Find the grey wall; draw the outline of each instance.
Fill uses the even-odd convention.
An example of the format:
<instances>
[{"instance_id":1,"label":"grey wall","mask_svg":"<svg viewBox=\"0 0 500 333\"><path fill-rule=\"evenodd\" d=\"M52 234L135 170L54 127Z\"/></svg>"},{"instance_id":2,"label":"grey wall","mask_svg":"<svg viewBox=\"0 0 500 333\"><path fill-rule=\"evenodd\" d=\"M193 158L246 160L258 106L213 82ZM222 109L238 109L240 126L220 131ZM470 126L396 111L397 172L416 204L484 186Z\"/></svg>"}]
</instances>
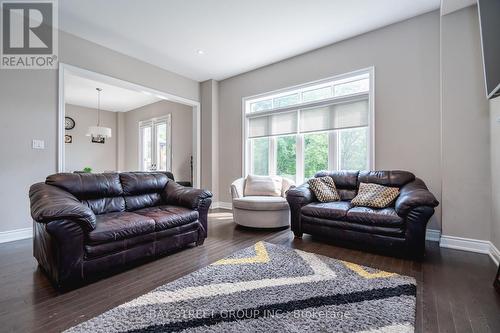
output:
<instances>
[{"instance_id":1,"label":"grey wall","mask_svg":"<svg viewBox=\"0 0 500 333\"><path fill-rule=\"evenodd\" d=\"M201 115L201 131L202 137L201 142L201 182L202 188L208 189L212 191L214 195L213 200L214 202L218 201L218 187L219 179L218 177L219 165L218 161L219 157L219 144L218 139L219 133L218 129L219 89L219 82L212 80L208 80L200 83Z\"/></svg>"},{"instance_id":2,"label":"grey wall","mask_svg":"<svg viewBox=\"0 0 500 333\"><path fill-rule=\"evenodd\" d=\"M56 172L57 78L57 70L2 70L0 74L0 144L0 184L0 201L3 214L0 224L0 232L10 230L31 227L31 221L29 210L28 189L32 183L44 180L47 175ZM59 33L59 57L62 62L94 71L194 100L199 100L199 83L183 77L63 32ZM31 150L31 142L33 138L44 139L46 148L43 150Z\"/></svg>"},{"instance_id":3,"label":"grey wall","mask_svg":"<svg viewBox=\"0 0 500 333\"><path fill-rule=\"evenodd\" d=\"M308 53L225 80L220 82L219 121L219 169L220 201L230 202L229 187L234 179L241 177L242 171L242 98L248 96L341 74L375 65L376 169L402 169L411 171L425 180L434 194L441 200L440 146L439 45L439 13L436 11ZM429 227L440 228L440 213L439 208Z\"/></svg>"},{"instance_id":4,"label":"grey wall","mask_svg":"<svg viewBox=\"0 0 500 333\"><path fill-rule=\"evenodd\" d=\"M172 171L176 180L188 181L191 179L190 162L193 150L193 116L192 107L168 101L161 101L124 113L125 153L125 170L131 171L139 169L138 161L139 157L139 122L141 121L164 116L171 114L172 133L171 137L172 151Z\"/></svg>"},{"instance_id":5,"label":"grey wall","mask_svg":"<svg viewBox=\"0 0 500 333\"><path fill-rule=\"evenodd\" d=\"M65 170L69 172L78 171L86 167L91 167L94 172L114 171L117 170L117 141L118 137L117 124L117 112L101 111L100 115L101 121L101 125L112 129L112 137L107 139L104 144L92 143L91 138L86 136L89 126L95 126L97 121L97 109L89 108L68 104L66 104L65 109L66 115L74 119L76 126L71 130L66 130L65 133L72 136L72 143L65 144Z\"/></svg>"},{"instance_id":6,"label":"grey wall","mask_svg":"<svg viewBox=\"0 0 500 333\"><path fill-rule=\"evenodd\" d=\"M492 243L500 250L500 97L490 101L490 123L491 155L491 174L492 180L491 184L492 196L492 213L491 236Z\"/></svg>"},{"instance_id":7,"label":"grey wall","mask_svg":"<svg viewBox=\"0 0 500 333\"><path fill-rule=\"evenodd\" d=\"M442 102L442 148L443 184L442 205L443 233L446 235L486 240L490 240L491 210L491 190L489 132L489 105L486 98L480 44L479 24L476 7L474 6L443 16L441 24Z\"/></svg>"}]
</instances>

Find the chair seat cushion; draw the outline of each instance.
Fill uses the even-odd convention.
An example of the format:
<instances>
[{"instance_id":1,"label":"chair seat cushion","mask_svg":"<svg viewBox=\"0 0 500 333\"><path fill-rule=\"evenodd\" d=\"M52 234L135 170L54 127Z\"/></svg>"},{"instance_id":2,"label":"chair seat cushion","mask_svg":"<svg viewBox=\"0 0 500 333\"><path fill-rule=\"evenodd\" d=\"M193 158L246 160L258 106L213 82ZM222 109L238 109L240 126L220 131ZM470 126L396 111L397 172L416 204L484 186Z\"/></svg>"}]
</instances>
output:
<instances>
[{"instance_id":1,"label":"chair seat cushion","mask_svg":"<svg viewBox=\"0 0 500 333\"><path fill-rule=\"evenodd\" d=\"M377 226L400 226L404 224L404 220L399 216L397 214L394 208L390 207L388 208L378 209L366 207L355 207L350 209L347 213L347 220L351 222L362 224L372 225Z\"/></svg>"},{"instance_id":2,"label":"chair seat cushion","mask_svg":"<svg viewBox=\"0 0 500 333\"><path fill-rule=\"evenodd\" d=\"M197 221L199 217L198 211L192 210L184 207L169 205L163 205L161 206L151 207L138 210L133 212L135 213L153 219L155 222L155 230L159 231L168 229L191 223Z\"/></svg>"},{"instance_id":3,"label":"chair seat cushion","mask_svg":"<svg viewBox=\"0 0 500 333\"><path fill-rule=\"evenodd\" d=\"M259 196L247 196L240 198L233 198L233 207L246 210L254 210L258 211L262 210L266 211L283 210L289 209L289 205L285 198L281 197Z\"/></svg>"},{"instance_id":4,"label":"chair seat cushion","mask_svg":"<svg viewBox=\"0 0 500 333\"><path fill-rule=\"evenodd\" d=\"M151 218L138 214L130 212L116 212L96 216L96 228L88 232L87 237L88 243L95 244L99 244L133 237L149 233L154 232L155 228L155 221Z\"/></svg>"},{"instance_id":5,"label":"chair seat cushion","mask_svg":"<svg viewBox=\"0 0 500 333\"><path fill-rule=\"evenodd\" d=\"M349 201L337 201L333 202L327 202L323 203L319 202L314 202L307 205L303 207L301 211L304 215L312 217L327 219L344 219L346 216L348 211L352 206Z\"/></svg>"}]
</instances>

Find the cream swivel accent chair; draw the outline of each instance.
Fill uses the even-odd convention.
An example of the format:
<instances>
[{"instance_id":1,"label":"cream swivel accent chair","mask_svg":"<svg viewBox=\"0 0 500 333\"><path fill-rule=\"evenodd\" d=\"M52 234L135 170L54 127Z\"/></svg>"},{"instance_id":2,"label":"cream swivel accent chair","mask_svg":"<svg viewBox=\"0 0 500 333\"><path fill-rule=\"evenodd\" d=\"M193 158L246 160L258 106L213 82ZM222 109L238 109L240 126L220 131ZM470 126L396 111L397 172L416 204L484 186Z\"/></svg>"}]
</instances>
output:
<instances>
[{"instance_id":1,"label":"cream swivel accent chair","mask_svg":"<svg viewBox=\"0 0 500 333\"><path fill-rule=\"evenodd\" d=\"M234 181L231 186L231 190L234 222L239 225L257 228L276 228L290 226L290 211L288 203L286 199L286 192L292 187L294 187L294 182L288 179L276 176L254 176L250 175L246 178L241 178Z\"/></svg>"}]
</instances>

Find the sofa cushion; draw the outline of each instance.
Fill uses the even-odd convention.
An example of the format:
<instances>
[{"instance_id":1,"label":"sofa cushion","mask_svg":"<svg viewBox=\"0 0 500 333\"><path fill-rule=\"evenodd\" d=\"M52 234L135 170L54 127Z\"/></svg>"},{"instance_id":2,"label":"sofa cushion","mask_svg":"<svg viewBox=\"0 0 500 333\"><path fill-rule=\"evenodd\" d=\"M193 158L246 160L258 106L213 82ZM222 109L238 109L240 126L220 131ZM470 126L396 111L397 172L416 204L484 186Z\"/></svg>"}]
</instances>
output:
<instances>
[{"instance_id":1,"label":"sofa cushion","mask_svg":"<svg viewBox=\"0 0 500 333\"><path fill-rule=\"evenodd\" d=\"M350 222L373 225L378 226L400 226L404 224L404 220L399 216L397 214L394 208L390 207L389 208L377 209L366 207L352 207L347 213L347 220Z\"/></svg>"},{"instance_id":2,"label":"sofa cushion","mask_svg":"<svg viewBox=\"0 0 500 333\"><path fill-rule=\"evenodd\" d=\"M120 181L120 177L118 173L101 173L97 174L87 173L59 173L57 174L51 175L46 178L46 184L56 186L65 190L71 193L80 200L84 200L101 198L123 196L123 190Z\"/></svg>"},{"instance_id":3,"label":"sofa cushion","mask_svg":"<svg viewBox=\"0 0 500 333\"><path fill-rule=\"evenodd\" d=\"M361 183L358 192L357 196L351 201L354 206L361 206L377 208L384 208L389 206L395 201L399 194L399 189L396 187L389 187L376 184L365 183Z\"/></svg>"},{"instance_id":4,"label":"sofa cushion","mask_svg":"<svg viewBox=\"0 0 500 333\"><path fill-rule=\"evenodd\" d=\"M154 232L155 228L155 221L151 218L141 215L129 212L118 212L106 214L96 216L96 228L93 230L87 233L88 242L92 244L97 244L109 242L133 237L149 233Z\"/></svg>"},{"instance_id":5,"label":"sofa cushion","mask_svg":"<svg viewBox=\"0 0 500 333\"><path fill-rule=\"evenodd\" d=\"M290 208L286 199L282 197L251 196L247 196L242 198L233 198L233 207L246 210L254 210L258 211L261 210L266 211L285 210Z\"/></svg>"},{"instance_id":6,"label":"sofa cushion","mask_svg":"<svg viewBox=\"0 0 500 333\"><path fill-rule=\"evenodd\" d=\"M314 202L302 207L301 213L307 216L320 218L333 220L338 219L344 219L346 216L348 211L352 206L349 201L337 201L325 203Z\"/></svg>"},{"instance_id":7,"label":"sofa cushion","mask_svg":"<svg viewBox=\"0 0 500 333\"><path fill-rule=\"evenodd\" d=\"M277 176L262 176L248 175L245 182L244 191L244 196L274 196L279 197L282 193L282 178Z\"/></svg>"},{"instance_id":8,"label":"sofa cushion","mask_svg":"<svg viewBox=\"0 0 500 333\"><path fill-rule=\"evenodd\" d=\"M326 202L339 201L340 199L339 195L337 192L335 184L332 178L328 176L324 176L326 177L321 177L309 179L308 182L310 188L313 192L318 200L321 202Z\"/></svg>"},{"instance_id":9,"label":"sofa cushion","mask_svg":"<svg viewBox=\"0 0 500 333\"><path fill-rule=\"evenodd\" d=\"M146 208L139 210L135 211L134 213L153 219L155 222L155 230L157 231L164 230L183 225L191 223L199 219L199 215L198 211L193 210L186 208L178 206L166 205L161 206Z\"/></svg>"},{"instance_id":10,"label":"sofa cushion","mask_svg":"<svg viewBox=\"0 0 500 333\"><path fill-rule=\"evenodd\" d=\"M46 177L46 184L56 186L72 194L93 211L95 215L125 211L125 202L123 196L123 192L118 173L104 173L100 174L82 173L60 173Z\"/></svg>"},{"instance_id":11,"label":"sofa cushion","mask_svg":"<svg viewBox=\"0 0 500 333\"><path fill-rule=\"evenodd\" d=\"M365 233L367 234L388 236L402 238L405 234L405 230L404 226L380 226L368 224L354 223L349 220L335 220L312 217L307 216L303 216L301 221L302 221L303 230L307 230L309 225L314 228L323 227L327 227L328 233L329 232L336 232L340 234L345 234L345 231L353 231ZM333 230L328 230L329 228L333 229Z\"/></svg>"},{"instance_id":12,"label":"sofa cushion","mask_svg":"<svg viewBox=\"0 0 500 333\"><path fill-rule=\"evenodd\" d=\"M119 173L120 181L122 185L125 203L127 211L134 211L143 208L156 206L162 204L163 202L161 194L169 180L167 173L161 172L124 172L126 173Z\"/></svg>"},{"instance_id":13,"label":"sofa cushion","mask_svg":"<svg viewBox=\"0 0 500 333\"><path fill-rule=\"evenodd\" d=\"M84 246L86 259L91 259L103 256L111 253L115 253L126 250L145 243L151 243L155 241L155 232L146 234L130 238L98 244L87 244Z\"/></svg>"},{"instance_id":14,"label":"sofa cushion","mask_svg":"<svg viewBox=\"0 0 500 333\"><path fill-rule=\"evenodd\" d=\"M358 178L358 183L373 183L385 186L397 187L399 188L412 181L415 180L415 175L411 172L395 170L396 171L360 171Z\"/></svg>"}]
</instances>

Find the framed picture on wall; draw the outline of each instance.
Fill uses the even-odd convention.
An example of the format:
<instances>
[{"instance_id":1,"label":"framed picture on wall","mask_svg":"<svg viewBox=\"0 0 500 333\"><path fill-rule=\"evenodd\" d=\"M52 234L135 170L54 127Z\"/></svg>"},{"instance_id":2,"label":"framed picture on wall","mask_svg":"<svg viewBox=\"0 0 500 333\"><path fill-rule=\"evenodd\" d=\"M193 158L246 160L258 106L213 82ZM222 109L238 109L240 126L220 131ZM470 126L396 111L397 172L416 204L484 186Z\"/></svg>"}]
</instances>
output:
<instances>
[{"instance_id":1,"label":"framed picture on wall","mask_svg":"<svg viewBox=\"0 0 500 333\"><path fill-rule=\"evenodd\" d=\"M72 136L70 135L65 135L65 136L64 140L66 144L68 144L72 143Z\"/></svg>"},{"instance_id":2,"label":"framed picture on wall","mask_svg":"<svg viewBox=\"0 0 500 333\"><path fill-rule=\"evenodd\" d=\"M97 143L104 144L105 142L105 137L101 137L97 136L97 137L92 136L91 138L91 142L93 143Z\"/></svg>"}]
</instances>

